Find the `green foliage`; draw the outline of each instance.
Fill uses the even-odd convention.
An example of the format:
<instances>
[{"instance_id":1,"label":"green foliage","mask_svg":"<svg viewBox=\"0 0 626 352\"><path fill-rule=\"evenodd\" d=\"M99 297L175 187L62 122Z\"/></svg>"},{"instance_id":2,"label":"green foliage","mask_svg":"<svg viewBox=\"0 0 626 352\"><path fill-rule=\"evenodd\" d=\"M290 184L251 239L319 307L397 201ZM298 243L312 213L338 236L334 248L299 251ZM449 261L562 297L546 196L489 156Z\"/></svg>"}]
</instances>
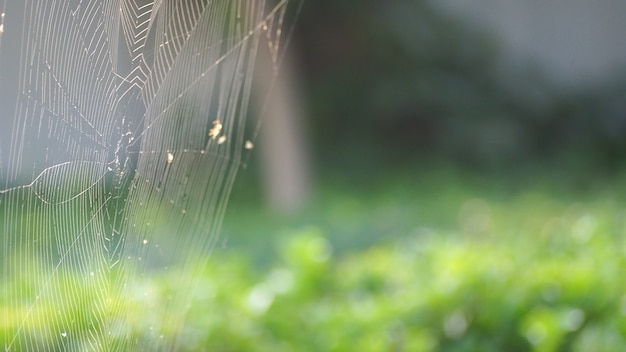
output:
<instances>
[{"instance_id":1,"label":"green foliage","mask_svg":"<svg viewBox=\"0 0 626 352\"><path fill-rule=\"evenodd\" d=\"M592 238L581 242L576 229L563 234L558 246L547 246L539 238L477 240L434 233L403 240L396 243L338 257L333 255L328 241L319 229L309 228L294 234L281 249L281 258L264 272L252 272L250 262L232 255L216 254L198 279L202 283L195 293L194 309L188 312L189 325L184 336L185 348L227 351L435 351L553 351L564 350L587 351L612 351L614 346L626 344L625 285L620 278L626 268L623 245L606 233L594 233ZM165 276L156 285L161 288L163 301L182 273ZM150 317L138 317L126 327L139 332L150 324ZM19 324L16 307L4 306L2 310L15 318L8 323ZM51 313L40 317L54 322L54 302L47 302ZM79 277L66 285L85 284ZM79 317L81 301L74 307Z\"/></svg>"},{"instance_id":2,"label":"green foliage","mask_svg":"<svg viewBox=\"0 0 626 352\"><path fill-rule=\"evenodd\" d=\"M626 117L624 102L626 77L617 75L608 81L576 88L554 82L534 63L514 64L501 53L497 33L490 33L459 20L430 1L351 1L318 0L307 4L299 20L294 41L302 66L312 138L323 154L323 160L352 165L395 165L399 162L412 162L416 156L444 158L484 167L504 164L508 167L532 159L550 160L555 155L572 154L579 160L594 161L597 167L618 168L625 155Z\"/></svg>"},{"instance_id":3,"label":"green foliage","mask_svg":"<svg viewBox=\"0 0 626 352\"><path fill-rule=\"evenodd\" d=\"M155 281L134 283L135 288L153 293L154 316L137 315L117 325L126 329L119 339L146 342L156 339L174 340L175 325L171 322L186 320L183 335L178 338L182 350L233 351L613 351L626 344L626 283L621 278L626 271L623 210L619 188L608 186L606 193L599 188L588 194L573 191L561 182L562 190L547 181L543 187L538 182L517 191L501 186L496 179L480 179L464 173L464 183L445 172L421 179L411 178L412 190L404 180L384 187L384 192L355 200L346 188L329 192L336 195L323 204L331 219L323 220L324 210L316 209L319 226L299 226L274 238L263 238L275 250L268 252L254 242L217 249L206 264L198 264L193 272L173 268L157 276ZM386 235L386 219L403 210L416 216L413 230L360 246L344 247L340 231L353 231L359 217L363 225ZM77 318L68 334L87 329L85 312L94 291L86 278L67 276L58 284L86 294L71 307ZM19 326L28 307L1 299L0 341L5 343ZM191 302L178 302L181 317L170 317L166 322L157 314L173 292L192 280L198 283ZM55 301L43 302L38 325L44 327L38 345L61 349L69 346L51 346L55 321ZM18 284L27 294L37 277L47 277L46 268L33 266L40 274L3 283L3 290ZM260 265L251 252L261 250L267 259ZM391 198L399 202L393 207L385 201ZM145 333L159 326L156 336ZM381 218L373 209L385 209ZM121 305L132 312L132 304ZM341 221L345 227L331 225Z\"/></svg>"},{"instance_id":4,"label":"green foliage","mask_svg":"<svg viewBox=\"0 0 626 352\"><path fill-rule=\"evenodd\" d=\"M548 245L538 236L482 239L434 233L403 239L397 243L334 257L328 241L319 229L308 228L292 235L282 249L280 259L265 271L251 276L247 265L224 256L215 256L209 267L233 270L213 269L203 280L216 282L214 299L202 302L206 306L196 310L213 323L206 330L205 347L219 346L216 350L279 351L504 351L556 351L563 350L586 351L613 351L615 346L626 344L625 284L619 279L626 268L622 243L599 227L585 225L586 220L579 220L557 240L558 244ZM230 282L225 288L221 282ZM195 317L200 325L203 319Z\"/></svg>"}]
</instances>

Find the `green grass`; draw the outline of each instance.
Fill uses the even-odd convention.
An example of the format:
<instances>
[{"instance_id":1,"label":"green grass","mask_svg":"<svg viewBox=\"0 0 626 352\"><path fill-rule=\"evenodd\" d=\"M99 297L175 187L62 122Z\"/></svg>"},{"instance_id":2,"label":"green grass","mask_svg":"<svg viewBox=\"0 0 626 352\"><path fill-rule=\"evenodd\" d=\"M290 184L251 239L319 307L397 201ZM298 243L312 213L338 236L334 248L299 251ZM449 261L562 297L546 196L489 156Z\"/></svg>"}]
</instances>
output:
<instances>
[{"instance_id":1,"label":"green grass","mask_svg":"<svg viewBox=\"0 0 626 352\"><path fill-rule=\"evenodd\" d=\"M276 254L275 243L292 234L294 230L311 225L319 228L326 233L334 249L340 252L357 250L430 231L471 235L475 238L504 237L521 235L535 237L548 230L544 226L556 218L566 216L565 222L574 222L588 213L595 214L605 226L615 227L610 231L618 231L624 223L620 219L620 206L626 195L626 173L609 177L576 171L542 168L523 168L489 173L473 172L448 166L426 167L376 174L365 171L361 174L353 172L325 177L310 203L296 216L284 216L267 210L259 195L250 189L252 175L244 173L235 188L223 226L222 246L242 251L264 260Z\"/></svg>"},{"instance_id":2,"label":"green grass","mask_svg":"<svg viewBox=\"0 0 626 352\"><path fill-rule=\"evenodd\" d=\"M511 176L481 174L447 168L434 169L354 181L337 177L327 181L303 214L289 218L264 211L258 196L246 192L245 183L236 190L224 226L223 239L204 268L193 273L173 269L147 284L156 287L155 307L167 304L168 293L180 282L199 281L181 341L183 350L240 351L615 351L626 344L626 283L622 278L626 268L626 209L623 176L596 178L521 171ZM0 333L6 335L19 323L20 307L0 301L0 309L8 318ZM124 324L136 339L146 338L143 331L153 318L139 316ZM81 278L66 277L68 286L77 287L83 284ZM80 316L80 302L74 307ZM39 319L54 319L52 314Z\"/></svg>"},{"instance_id":3,"label":"green grass","mask_svg":"<svg viewBox=\"0 0 626 352\"><path fill-rule=\"evenodd\" d=\"M260 257L268 265L256 276L261 280L278 267L291 271L296 285L289 293L278 295L260 321L259 331L271 332L270 340L295 342L299 349L348 351L354 349L353 341L368 341L357 350L368 350L525 351L593 350L610 351L626 342L626 289L621 279L625 268L626 248L623 236L626 230L623 175L601 176L552 170L542 173L529 169L488 175L447 168L438 168L364 181L335 179L335 186L327 187L302 215L286 220L261 210L253 201L226 220L225 231L232 245L219 255L227 256L229 252L244 253L249 263ZM306 263L306 259L320 255L306 253L319 247L319 241L324 243L323 252L331 254L322 264ZM266 320L283 323L280 328L272 328Z\"/></svg>"}]
</instances>

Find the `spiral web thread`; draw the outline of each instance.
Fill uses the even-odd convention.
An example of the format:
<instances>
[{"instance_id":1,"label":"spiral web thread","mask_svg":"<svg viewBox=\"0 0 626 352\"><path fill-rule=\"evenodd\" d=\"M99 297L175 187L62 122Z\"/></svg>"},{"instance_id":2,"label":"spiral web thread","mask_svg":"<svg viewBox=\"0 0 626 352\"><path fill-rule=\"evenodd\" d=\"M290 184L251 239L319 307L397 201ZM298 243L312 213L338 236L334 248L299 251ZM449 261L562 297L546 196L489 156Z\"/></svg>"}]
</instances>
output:
<instances>
[{"instance_id":1,"label":"spiral web thread","mask_svg":"<svg viewBox=\"0 0 626 352\"><path fill-rule=\"evenodd\" d=\"M214 244L232 184L249 138L246 121L257 52L269 54L276 69L284 39L282 28L288 5L286 0L270 3L260 0L84 0L28 0L24 2L15 114L1 120L6 132L0 136L0 180L6 183L0 191L2 276L0 340L6 351L67 350L171 350L200 348L187 320L194 288L193 273L200 271ZM152 279L169 274L177 276L169 290L154 283Z\"/></svg>"}]
</instances>

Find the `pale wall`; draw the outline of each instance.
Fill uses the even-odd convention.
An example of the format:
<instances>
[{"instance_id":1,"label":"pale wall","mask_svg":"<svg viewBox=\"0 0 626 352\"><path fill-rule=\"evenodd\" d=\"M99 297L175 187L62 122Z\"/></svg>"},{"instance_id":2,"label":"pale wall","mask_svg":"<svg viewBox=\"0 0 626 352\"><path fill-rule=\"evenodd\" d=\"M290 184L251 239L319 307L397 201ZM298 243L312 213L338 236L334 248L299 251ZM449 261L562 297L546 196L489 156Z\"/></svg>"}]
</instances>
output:
<instances>
[{"instance_id":1,"label":"pale wall","mask_svg":"<svg viewBox=\"0 0 626 352\"><path fill-rule=\"evenodd\" d=\"M497 37L504 52L503 66L537 65L555 80L563 84L576 86L597 83L607 78L626 73L626 1L622 0L430 0L433 4L470 23L480 26Z\"/></svg>"}]
</instances>

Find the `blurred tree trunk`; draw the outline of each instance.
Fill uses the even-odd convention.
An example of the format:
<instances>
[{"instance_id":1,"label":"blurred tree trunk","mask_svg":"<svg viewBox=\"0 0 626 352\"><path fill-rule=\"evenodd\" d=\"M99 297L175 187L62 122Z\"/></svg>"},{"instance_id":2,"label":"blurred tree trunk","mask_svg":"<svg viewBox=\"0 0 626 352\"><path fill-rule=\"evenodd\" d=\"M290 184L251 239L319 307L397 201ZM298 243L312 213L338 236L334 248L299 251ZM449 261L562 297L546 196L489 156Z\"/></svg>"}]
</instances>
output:
<instances>
[{"instance_id":1,"label":"blurred tree trunk","mask_svg":"<svg viewBox=\"0 0 626 352\"><path fill-rule=\"evenodd\" d=\"M311 182L311 170L309 148L309 143L303 118L303 110L301 105L297 71L293 61L288 58L281 63L276 77L274 64L268 55L261 54L259 71L259 84L257 89L266 90L272 87L262 119L262 125L259 137L259 144L264 193L269 207L274 211L282 213L295 213L304 206L310 194Z\"/></svg>"}]
</instances>

